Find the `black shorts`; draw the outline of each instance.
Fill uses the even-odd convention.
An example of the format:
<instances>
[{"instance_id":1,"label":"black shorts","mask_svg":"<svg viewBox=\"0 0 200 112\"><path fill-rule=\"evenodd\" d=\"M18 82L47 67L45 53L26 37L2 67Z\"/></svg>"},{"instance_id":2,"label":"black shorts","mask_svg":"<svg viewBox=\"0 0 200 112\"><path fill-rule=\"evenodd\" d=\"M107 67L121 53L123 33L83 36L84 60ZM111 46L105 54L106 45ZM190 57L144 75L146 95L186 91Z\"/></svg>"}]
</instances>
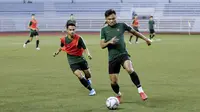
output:
<instances>
[{"instance_id":1,"label":"black shorts","mask_svg":"<svg viewBox=\"0 0 200 112\"><path fill-rule=\"evenodd\" d=\"M113 60L109 61L109 74L119 74L121 66L123 66L123 65L126 60L130 60L130 58L128 54L124 54L118 57Z\"/></svg>"},{"instance_id":2,"label":"black shorts","mask_svg":"<svg viewBox=\"0 0 200 112\"><path fill-rule=\"evenodd\" d=\"M87 61L81 61L81 62L73 64L70 65L71 70L74 72L77 70L85 70L89 69Z\"/></svg>"},{"instance_id":3,"label":"black shorts","mask_svg":"<svg viewBox=\"0 0 200 112\"><path fill-rule=\"evenodd\" d=\"M149 29L150 34L151 34L155 33L154 29Z\"/></svg>"},{"instance_id":4,"label":"black shorts","mask_svg":"<svg viewBox=\"0 0 200 112\"><path fill-rule=\"evenodd\" d=\"M38 36L39 35L37 31L36 30L32 30L31 32L30 30L30 37Z\"/></svg>"},{"instance_id":5,"label":"black shorts","mask_svg":"<svg viewBox=\"0 0 200 112\"><path fill-rule=\"evenodd\" d=\"M138 27L133 27L134 30L138 32L139 32L139 31Z\"/></svg>"}]
</instances>

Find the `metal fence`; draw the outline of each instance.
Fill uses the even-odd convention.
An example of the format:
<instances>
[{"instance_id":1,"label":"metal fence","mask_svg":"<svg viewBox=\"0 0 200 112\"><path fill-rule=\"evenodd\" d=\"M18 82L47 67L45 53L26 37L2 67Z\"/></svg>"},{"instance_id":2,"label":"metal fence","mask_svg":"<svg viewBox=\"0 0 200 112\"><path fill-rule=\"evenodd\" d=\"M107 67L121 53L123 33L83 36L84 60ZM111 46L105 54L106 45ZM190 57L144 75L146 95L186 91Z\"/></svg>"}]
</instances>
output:
<instances>
[{"instance_id":1,"label":"metal fence","mask_svg":"<svg viewBox=\"0 0 200 112\"><path fill-rule=\"evenodd\" d=\"M155 30L158 32L185 32L189 31L194 32L200 32L200 19L182 18L156 18L155 21ZM6 19L5 17L4 19L0 19L0 32L11 31L28 31L28 25L30 18ZM59 31L63 30L65 25L68 18L38 18L38 24L40 31ZM77 30L80 31L100 31L105 21L104 19L77 19ZM148 31L148 20L139 20L140 25L139 29L141 30L139 31ZM128 19L121 19L117 20L120 22L124 22L131 25L132 20Z\"/></svg>"}]
</instances>

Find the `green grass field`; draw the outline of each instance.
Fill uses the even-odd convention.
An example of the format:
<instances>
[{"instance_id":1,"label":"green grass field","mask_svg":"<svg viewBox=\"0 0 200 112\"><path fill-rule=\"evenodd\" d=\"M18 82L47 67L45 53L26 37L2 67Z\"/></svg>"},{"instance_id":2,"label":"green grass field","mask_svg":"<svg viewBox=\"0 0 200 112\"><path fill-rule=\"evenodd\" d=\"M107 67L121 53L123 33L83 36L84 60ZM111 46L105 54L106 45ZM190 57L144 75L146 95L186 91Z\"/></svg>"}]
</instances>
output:
<instances>
[{"instance_id":1,"label":"green grass field","mask_svg":"<svg viewBox=\"0 0 200 112\"><path fill-rule=\"evenodd\" d=\"M40 36L40 51L36 51L35 46L35 40L30 43L26 49L22 48L23 42L28 38L24 36L20 36L0 37L0 112L199 112L200 110L200 64L199 66L200 58L200 39L198 35L189 36L187 35L159 35L156 37L162 40L151 43L153 44L149 48L145 43L135 44L127 44L127 48L132 57L131 57L136 71L140 77L143 87L149 98L146 102L141 101L136 88L132 83L127 73L122 68L119 78L119 82L123 96L123 103L120 105L118 110L112 111L108 110L105 106L106 99L114 94L110 86L109 76L107 72L108 61L107 56L107 50L102 50L99 45L99 35L84 35L83 36L93 57L93 60L88 60L92 73L93 87L97 90L97 95L92 97L88 95L88 91L84 88L70 70L66 57L66 53L62 53L56 57L52 57L53 52L55 52L59 46L59 36ZM128 35L125 36L126 40L128 40Z\"/></svg>"}]
</instances>

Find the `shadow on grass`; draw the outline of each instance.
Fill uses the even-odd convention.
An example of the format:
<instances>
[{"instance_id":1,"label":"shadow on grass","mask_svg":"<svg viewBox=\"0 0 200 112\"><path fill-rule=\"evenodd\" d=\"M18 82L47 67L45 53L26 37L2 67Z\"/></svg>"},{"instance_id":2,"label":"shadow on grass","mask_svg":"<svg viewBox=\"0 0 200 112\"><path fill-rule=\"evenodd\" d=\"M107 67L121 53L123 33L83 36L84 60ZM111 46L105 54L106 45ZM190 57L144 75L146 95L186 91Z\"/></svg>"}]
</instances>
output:
<instances>
[{"instance_id":1,"label":"shadow on grass","mask_svg":"<svg viewBox=\"0 0 200 112\"><path fill-rule=\"evenodd\" d=\"M127 101L123 103L135 103L135 104L147 107L154 108L158 108L165 107L170 104L172 104L172 102L178 102L178 100L168 97L162 97L158 96L160 97L152 97L145 101L140 101L142 100L138 101L140 100L136 101Z\"/></svg>"}]
</instances>

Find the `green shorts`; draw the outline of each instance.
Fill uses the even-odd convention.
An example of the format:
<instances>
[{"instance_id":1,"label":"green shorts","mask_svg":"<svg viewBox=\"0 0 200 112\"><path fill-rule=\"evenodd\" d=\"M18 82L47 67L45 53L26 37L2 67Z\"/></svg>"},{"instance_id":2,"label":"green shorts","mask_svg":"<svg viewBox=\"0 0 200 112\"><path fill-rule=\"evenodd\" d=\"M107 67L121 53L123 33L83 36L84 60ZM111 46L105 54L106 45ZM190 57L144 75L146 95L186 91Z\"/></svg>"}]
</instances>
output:
<instances>
[{"instance_id":1,"label":"green shorts","mask_svg":"<svg viewBox=\"0 0 200 112\"><path fill-rule=\"evenodd\" d=\"M89 69L87 61L81 61L81 62L73 64L70 65L70 67L73 73L74 72L77 70L85 70Z\"/></svg>"},{"instance_id":2,"label":"green shorts","mask_svg":"<svg viewBox=\"0 0 200 112\"><path fill-rule=\"evenodd\" d=\"M30 33L30 37L38 36L39 35L37 31L35 30L31 30Z\"/></svg>"}]
</instances>

